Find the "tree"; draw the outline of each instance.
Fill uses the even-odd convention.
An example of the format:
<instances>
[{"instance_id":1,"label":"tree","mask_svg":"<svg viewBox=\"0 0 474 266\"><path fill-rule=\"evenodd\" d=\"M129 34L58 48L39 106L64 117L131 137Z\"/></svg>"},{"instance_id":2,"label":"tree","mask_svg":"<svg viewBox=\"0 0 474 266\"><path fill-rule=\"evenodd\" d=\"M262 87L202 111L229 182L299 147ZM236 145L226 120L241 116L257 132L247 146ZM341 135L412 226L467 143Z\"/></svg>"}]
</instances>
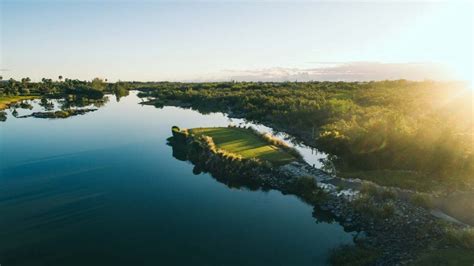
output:
<instances>
[{"instance_id":1,"label":"tree","mask_svg":"<svg viewBox=\"0 0 474 266\"><path fill-rule=\"evenodd\" d=\"M24 94L28 94L29 92L28 87L28 83L32 80L28 77L21 79L21 83L22 85L20 89L20 93Z\"/></svg>"},{"instance_id":2,"label":"tree","mask_svg":"<svg viewBox=\"0 0 474 266\"><path fill-rule=\"evenodd\" d=\"M60 82L62 81L63 77L62 75L59 75L58 78Z\"/></svg>"},{"instance_id":3,"label":"tree","mask_svg":"<svg viewBox=\"0 0 474 266\"><path fill-rule=\"evenodd\" d=\"M96 78L93 79L91 83L92 88L96 90L102 91L105 87L106 85L102 79L96 77Z\"/></svg>"}]
</instances>

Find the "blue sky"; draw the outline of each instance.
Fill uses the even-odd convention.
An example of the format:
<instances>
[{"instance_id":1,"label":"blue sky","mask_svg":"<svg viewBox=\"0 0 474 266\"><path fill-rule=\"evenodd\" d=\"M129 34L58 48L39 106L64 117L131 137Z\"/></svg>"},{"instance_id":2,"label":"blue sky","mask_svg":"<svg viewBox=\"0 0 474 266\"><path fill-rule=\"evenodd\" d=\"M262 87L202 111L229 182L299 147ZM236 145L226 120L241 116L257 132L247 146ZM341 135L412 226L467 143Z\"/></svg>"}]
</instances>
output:
<instances>
[{"instance_id":1,"label":"blue sky","mask_svg":"<svg viewBox=\"0 0 474 266\"><path fill-rule=\"evenodd\" d=\"M88 79L103 77L112 80L273 80L309 80L313 79L342 80L381 79L387 78L434 79L454 78L472 79L472 3L409 3L297 2L228 2L98 1L1 1L1 75L5 78L18 78L28 76L35 80L45 77L55 78L59 75L71 78Z\"/></svg>"}]
</instances>

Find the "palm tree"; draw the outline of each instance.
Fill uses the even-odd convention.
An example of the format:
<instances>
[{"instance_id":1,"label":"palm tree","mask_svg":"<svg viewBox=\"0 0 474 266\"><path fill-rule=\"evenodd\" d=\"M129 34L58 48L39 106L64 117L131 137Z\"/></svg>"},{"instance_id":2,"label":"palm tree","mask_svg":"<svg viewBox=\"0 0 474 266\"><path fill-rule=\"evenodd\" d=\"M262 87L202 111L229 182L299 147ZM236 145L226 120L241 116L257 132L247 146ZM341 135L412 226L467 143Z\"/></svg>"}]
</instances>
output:
<instances>
[{"instance_id":1,"label":"palm tree","mask_svg":"<svg viewBox=\"0 0 474 266\"><path fill-rule=\"evenodd\" d=\"M62 75L59 75L58 79L60 80L58 81L62 81L63 77Z\"/></svg>"}]
</instances>

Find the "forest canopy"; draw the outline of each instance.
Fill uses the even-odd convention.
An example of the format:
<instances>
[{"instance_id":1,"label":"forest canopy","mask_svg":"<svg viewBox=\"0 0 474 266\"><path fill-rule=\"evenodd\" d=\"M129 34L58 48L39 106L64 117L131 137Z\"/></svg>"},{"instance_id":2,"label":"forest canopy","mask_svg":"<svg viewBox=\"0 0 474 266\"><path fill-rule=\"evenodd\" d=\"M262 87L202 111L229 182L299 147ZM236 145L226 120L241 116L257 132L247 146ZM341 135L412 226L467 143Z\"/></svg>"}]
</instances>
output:
<instances>
[{"instance_id":1,"label":"forest canopy","mask_svg":"<svg viewBox=\"0 0 474 266\"><path fill-rule=\"evenodd\" d=\"M172 83L168 82L140 85L141 97L153 97L155 105L171 104L189 104L194 108L204 112L219 111L269 125L298 137L307 144L332 155L342 174L351 173L357 177L368 177L377 171L384 170L385 175L389 169L395 177L404 172L408 178L414 177L436 183L453 183L461 187L473 183L473 144L472 91L461 83L424 81L420 82L398 80L394 81L362 82L303 82L265 83L243 82L205 83Z\"/></svg>"}]
</instances>

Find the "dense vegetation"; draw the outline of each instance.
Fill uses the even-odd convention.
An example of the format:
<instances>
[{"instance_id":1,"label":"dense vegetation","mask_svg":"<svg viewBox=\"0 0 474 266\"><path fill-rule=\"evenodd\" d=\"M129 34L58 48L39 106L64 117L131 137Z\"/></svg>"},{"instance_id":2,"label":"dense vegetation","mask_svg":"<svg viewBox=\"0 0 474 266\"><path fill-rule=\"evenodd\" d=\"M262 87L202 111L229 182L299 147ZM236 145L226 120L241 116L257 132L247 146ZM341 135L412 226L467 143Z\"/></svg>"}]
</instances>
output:
<instances>
[{"instance_id":1,"label":"dense vegetation","mask_svg":"<svg viewBox=\"0 0 474 266\"><path fill-rule=\"evenodd\" d=\"M0 96L4 105L26 96L42 97L47 106L47 98L64 98L66 102L64 109L76 104L86 105L92 99L101 99L105 93L113 93L119 98L128 94L129 89L141 89L140 96L153 98L152 103L159 107L165 104L192 107L202 112L219 111L227 112L232 116L241 117L271 126L276 129L289 133L305 143L329 154L338 169L338 174L345 177L357 177L371 180L383 185L396 186L427 191L439 188L466 189L473 186L474 159L473 154L473 98L472 91L457 83L394 81L366 82L300 82L266 83L244 82L198 83L174 83L166 82L154 83L122 82L112 83L96 78L90 82L59 78L58 82L43 78L41 82L31 82L29 78L0 81Z\"/></svg>"},{"instance_id":2,"label":"dense vegetation","mask_svg":"<svg viewBox=\"0 0 474 266\"><path fill-rule=\"evenodd\" d=\"M9 105L15 102L21 101L24 100L30 99L33 97L29 96L0 96L0 110L4 109Z\"/></svg>"},{"instance_id":3,"label":"dense vegetation","mask_svg":"<svg viewBox=\"0 0 474 266\"><path fill-rule=\"evenodd\" d=\"M139 89L143 91L140 96L154 98L153 104L160 106L164 104L187 105L204 112L221 111L269 125L298 137L306 143L332 155L341 174L345 176L367 178L380 183L425 190L429 190L449 184L462 188L472 184L473 162L473 149L472 92L461 84L433 82L414 82L400 80L396 81L364 82L252 83L159 83L142 85Z\"/></svg>"},{"instance_id":4,"label":"dense vegetation","mask_svg":"<svg viewBox=\"0 0 474 266\"><path fill-rule=\"evenodd\" d=\"M113 93L119 98L128 95L128 84L122 82L112 83L107 83L106 80L95 78L91 81L84 81L69 79L63 80L63 76L59 76L58 81L54 81L50 79L43 78L41 82L33 82L28 78L24 78L19 81L13 79L5 80L0 80L0 110L5 108L10 104L20 100L35 97L42 97L43 99L52 98L66 98L72 101L79 102L84 100L99 100L103 99L105 93Z\"/></svg>"}]
</instances>

